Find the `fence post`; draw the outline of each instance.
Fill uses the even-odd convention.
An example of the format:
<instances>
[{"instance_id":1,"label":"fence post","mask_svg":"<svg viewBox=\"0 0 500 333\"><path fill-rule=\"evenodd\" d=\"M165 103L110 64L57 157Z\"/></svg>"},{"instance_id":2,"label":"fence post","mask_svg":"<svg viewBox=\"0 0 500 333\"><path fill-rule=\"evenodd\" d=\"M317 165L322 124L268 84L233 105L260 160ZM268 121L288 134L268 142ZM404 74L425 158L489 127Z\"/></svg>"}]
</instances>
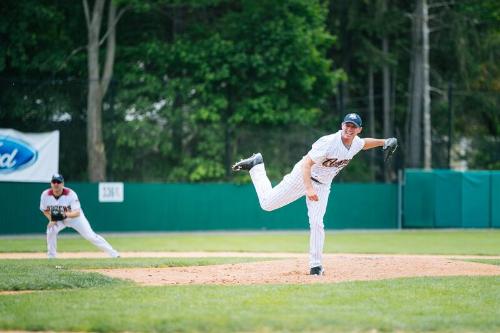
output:
<instances>
[{"instance_id":1,"label":"fence post","mask_svg":"<svg viewBox=\"0 0 500 333\"><path fill-rule=\"evenodd\" d=\"M451 169L451 152L452 146L453 126L453 122L454 120L452 99L453 97L452 85L451 81L449 81L448 86L448 111L449 123L448 144L448 169Z\"/></svg>"},{"instance_id":2,"label":"fence post","mask_svg":"<svg viewBox=\"0 0 500 333\"><path fill-rule=\"evenodd\" d=\"M398 184L397 205L397 216L398 230L402 230L402 224L403 206L402 208L403 203L402 199L403 193L403 181L404 183L403 174L403 170L399 168L398 173Z\"/></svg>"}]
</instances>

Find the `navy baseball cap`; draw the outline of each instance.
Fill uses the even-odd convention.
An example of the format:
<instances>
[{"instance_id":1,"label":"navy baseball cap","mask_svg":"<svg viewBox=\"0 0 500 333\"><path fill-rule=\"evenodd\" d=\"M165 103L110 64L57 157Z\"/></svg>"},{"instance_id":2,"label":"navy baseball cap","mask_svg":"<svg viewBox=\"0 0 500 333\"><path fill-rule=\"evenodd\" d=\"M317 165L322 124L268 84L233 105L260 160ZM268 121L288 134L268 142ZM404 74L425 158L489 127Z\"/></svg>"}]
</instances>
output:
<instances>
[{"instance_id":1,"label":"navy baseball cap","mask_svg":"<svg viewBox=\"0 0 500 333\"><path fill-rule=\"evenodd\" d=\"M63 183L64 181L64 179L62 175L60 174L54 174L52 177L51 182L59 182Z\"/></svg>"},{"instance_id":2,"label":"navy baseball cap","mask_svg":"<svg viewBox=\"0 0 500 333\"><path fill-rule=\"evenodd\" d=\"M348 113L344 118L343 123L351 123L355 125L357 126L355 127L362 127L362 120L360 116L358 114L354 113Z\"/></svg>"}]
</instances>

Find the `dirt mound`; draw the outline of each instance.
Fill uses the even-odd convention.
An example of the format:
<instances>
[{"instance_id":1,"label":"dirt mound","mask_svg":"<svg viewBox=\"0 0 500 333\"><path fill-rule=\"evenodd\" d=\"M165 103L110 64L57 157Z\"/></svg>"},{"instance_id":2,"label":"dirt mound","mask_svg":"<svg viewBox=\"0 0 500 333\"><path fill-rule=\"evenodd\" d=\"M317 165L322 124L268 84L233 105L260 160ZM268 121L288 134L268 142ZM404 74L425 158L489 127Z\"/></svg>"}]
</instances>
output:
<instances>
[{"instance_id":1,"label":"dirt mound","mask_svg":"<svg viewBox=\"0 0 500 333\"><path fill-rule=\"evenodd\" d=\"M162 268L136 268L87 270L122 279L128 279L142 285L216 284L224 285L241 284L286 284L331 283L350 281L364 281L408 277L431 276L477 276L481 275L500 276L500 266L463 261L465 259L479 258L484 259L500 259L500 256L412 255L364 254L324 254L324 261L325 275L320 277L308 275L308 255L304 253L268 253L232 252L121 252L122 258L143 258L147 257L166 258L244 257L267 258L278 258L273 260L247 263L201 266ZM71 253L60 253L58 258L107 258L106 254L102 252L75 252ZM0 259L23 259L46 258L46 253L0 253Z\"/></svg>"},{"instance_id":2,"label":"dirt mound","mask_svg":"<svg viewBox=\"0 0 500 333\"><path fill-rule=\"evenodd\" d=\"M500 266L463 261L459 260L472 257L459 257L403 255L371 255L344 254L340 255L326 255L324 261L325 275L320 277L308 275L308 259L301 255L291 259L275 260L247 263L201 266L162 268L145 268L109 269L91 270L113 277L131 280L142 285L214 284L224 285L239 284L295 284L318 283L331 283L349 281L362 281L409 277L434 276L461 276L500 275Z\"/></svg>"}]
</instances>

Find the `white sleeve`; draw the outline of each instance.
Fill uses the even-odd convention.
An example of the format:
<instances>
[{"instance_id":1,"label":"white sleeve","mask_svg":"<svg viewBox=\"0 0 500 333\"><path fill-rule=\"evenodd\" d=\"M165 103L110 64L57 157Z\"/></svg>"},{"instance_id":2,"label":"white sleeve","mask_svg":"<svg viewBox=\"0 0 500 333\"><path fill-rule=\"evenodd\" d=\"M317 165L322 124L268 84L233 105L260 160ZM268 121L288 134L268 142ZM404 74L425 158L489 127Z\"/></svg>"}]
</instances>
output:
<instances>
[{"instance_id":1,"label":"white sleeve","mask_svg":"<svg viewBox=\"0 0 500 333\"><path fill-rule=\"evenodd\" d=\"M43 211L44 211L48 209L47 203L47 199L46 201L47 195L46 197L45 192L46 191L42 192L40 199L40 210Z\"/></svg>"},{"instance_id":2,"label":"white sleeve","mask_svg":"<svg viewBox=\"0 0 500 333\"><path fill-rule=\"evenodd\" d=\"M323 136L314 143L313 144L311 149L308 153L308 156L316 163L321 163L326 159L327 151L329 147L329 143L328 136Z\"/></svg>"},{"instance_id":3,"label":"white sleeve","mask_svg":"<svg viewBox=\"0 0 500 333\"><path fill-rule=\"evenodd\" d=\"M78 197L76 193L72 190L71 191L70 195L71 197L70 203L71 209L71 211L76 211L81 210L80 202Z\"/></svg>"},{"instance_id":4,"label":"white sleeve","mask_svg":"<svg viewBox=\"0 0 500 333\"><path fill-rule=\"evenodd\" d=\"M357 136L356 136L353 143L354 149L355 154L356 154L364 148L365 144L365 140L360 138Z\"/></svg>"}]
</instances>

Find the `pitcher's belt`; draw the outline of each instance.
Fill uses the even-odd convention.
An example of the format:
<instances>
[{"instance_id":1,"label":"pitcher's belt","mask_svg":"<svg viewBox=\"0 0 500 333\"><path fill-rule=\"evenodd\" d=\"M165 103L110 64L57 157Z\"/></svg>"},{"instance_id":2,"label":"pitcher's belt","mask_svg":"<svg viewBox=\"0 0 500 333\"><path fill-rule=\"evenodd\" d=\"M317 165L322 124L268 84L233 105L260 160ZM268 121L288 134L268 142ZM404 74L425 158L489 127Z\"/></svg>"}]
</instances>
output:
<instances>
[{"instance_id":1,"label":"pitcher's belt","mask_svg":"<svg viewBox=\"0 0 500 333\"><path fill-rule=\"evenodd\" d=\"M319 184L324 184L320 182L320 181L313 177L311 177L311 180Z\"/></svg>"}]
</instances>

